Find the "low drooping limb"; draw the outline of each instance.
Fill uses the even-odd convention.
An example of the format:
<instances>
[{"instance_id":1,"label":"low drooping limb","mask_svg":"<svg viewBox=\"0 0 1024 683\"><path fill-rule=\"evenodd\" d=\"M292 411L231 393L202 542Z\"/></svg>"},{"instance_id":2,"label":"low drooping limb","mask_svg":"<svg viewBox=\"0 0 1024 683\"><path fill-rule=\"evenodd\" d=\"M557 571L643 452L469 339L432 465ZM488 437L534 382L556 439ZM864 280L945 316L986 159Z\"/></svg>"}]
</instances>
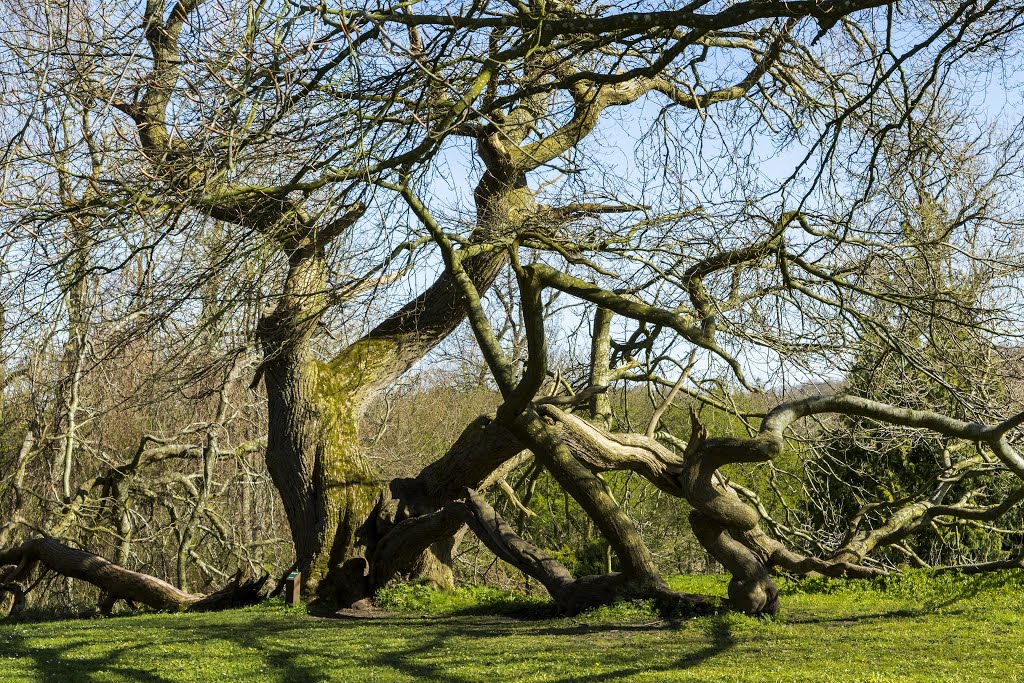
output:
<instances>
[{"instance_id":1,"label":"low drooping limb","mask_svg":"<svg viewBox=\"0 0 1024 683\"><path fill-rule=\"evenodd\" d=\"M950 573L975 574L1001 570L1014 569L1024 569L1024 549L1014 557L1002 560L964 565L941 567L935 569L935 574Z\"/></svg>"},{"instance_id":2,"label":"low drooping limb","mask_svg":"<svg viewBox=\"0 0 1024 683\"><path fill-rule=\"evenodd\" d=\"M735 576L730 586L730 601L739 610L754 613L774 613L777 609L777 591L770 577L770 569L774 564L791 568L812 566L830 573L864 573L870 570L852 566L837 566L797 554L765 534L758 526L759 516L755 510L744 503L718 473L718 467L730 457L740 460L759 456L760 450L747 448L740 440L720 444L724 449L706 447L706 436L696 421L690 447L682 454L675 453L652 438L635 434L611 434L603 433L576 416L545 407L545 413L559 425L574 445L574 452L591 467L598 470L627 469L640 473L664 491L685 498L695 508L690 521L698 541Z\"/></svg>"},{"instance_id":3,"label":"low drooping limb","mask_svg":"<svg viewBox=\"0 0 1024 683\"><path fill-rule=\"evenodd\" d=\"M16 547L0 552L0 566L13 565L17 568L6 579L6 584L25 578L38 565L67 577L83 580L99 588L102 593L100 609L107 614L116 601L121 599L146 605L155 609L169 611L207 611L256 604L264 599L263 589L268 577L250 578L239 572L229 584L222 589L207 595L187 593L156 577L126 569L92 553L70 547L54 539L46 538L34 538Z\"/></svg>"},{"instance_id":4,"label":"low drooping limb","mask_svg":"<svg viewBox=\"0 0 1024 683\"><path fill-rule=\"evenodd\" d=\"M480 293L464 270L459 251L407 187L400 190L441 249L446 267L458 284L471 326L503 399L495 418L550 471L561 487L577 501L613 547L623 565L623 581L656 589L664 586L646 550L622 512L593 481L592 471L628 469L638 472L668 492L684 497L695 509L692 519L695 533L706 549L734 575L728 589L732 605L752 614L774 614L778 608L778 593L770 574L774 566L802 573L871 576L881 573L843 557L823 559L799 555L760 529L759 511L744 502L719 471L729 464L767 462L783 452L785 429L796 420L809 415L832 412L871 417L892 423L931 429L945 435L987 442L1011 471L1024 474L1024 461L1009 447L1004 434L1024 418L992 428L958 422L937 414L908 411L851 397L812 398L783 404L765 415L758 434L750 438L710 437L693 415L691 437L682 454L674 453L649 436L615 435L557 409L552 401L536 400L546 374L547 356L541 290L554 288L630 318L665 325L686 340L725 359L743 382L736 363L714 339L714 317L709 309L698 324L662 308L638 302L542 264L520 265L513 254L513 264L520 287L523 323L528 344L528 359L522 371L511 363L498 342L480 301ZM469 496L469 506L477 511L471 525L497 554L543 582L557 601L569 583L565 574L550 569L550 561ZM772 239L750 253L737 252L729 258L759 258L770 252ZM472 454L457 461L461 467L476 458Z\"/></svg>"},{"instance_id":5,"label":"low drooping limb","mask_svg":"<svg viewBox=\"0 0 1024 683\"><path fill-rule=\"evenodd\" d=\"M644 585L635 581L628 573L614 573L576 578L556 559L519 536L478 492L468 489L463 500L448 504L495 555L527 575L541 582L563 612L571 614L624 599L655 599L663 610L674 612L683 611L687 614L707 614L715 612L722 602L712 597L679 593L671 590L662 583L658 585Z\"/></svg>"},{"instance_id":6,"label":"low drooping limb","mask_svg":"<svg viewBox=\"0 0 1024 683\"><path fill-rule=\"evenodd\" d=\"M835 552L819 557L800 553L761 527L762 515L744 500L719 472L720 467L731 462L756 462L772 458L781 450L781 438L776 440L772 431L780 428L776 416L792 409L787 403L772 411L761 434L751 439L709 438L697 422L685 451L679 454L646 435L610 433L575 415L546 402L534 405L556 441L564 445L575 460L593 472L628 470L637 472L664 491L687 499L696 509L692 521L698 540L735 576L730 589L730 605L751 613L770 613L777 609L777 594L770 573L781 570L800 575L845 576L867 578L885 574L882 569L862 564L872 550L919 528L902 524L903 514L890 515L893 529L885 526L869 531L870 548L862 544L863 553ZM467 447L470 439L462 442L459 455L446 466L445 486L436 489L449 495L460 478L452 474L462 465L466 473L482 472L526 446L508 430L490 421L473 431L473 442L490 446L480 452ZM944 516L984 520L994 519L1016 505L1023 495L1017 490L996 506L985 507L956 504L933 504L917 516L906 515L907 519L923 519ZM528 560L538 552L533 548L512 564L535 568L525 572L547 585L558 603L568 605L579 602L563 595L565 580L556 573L544 578L542 568L551 566L550 562ZM497 529L493 515L485 511L478 514L474 531L479 534L485 519L492 520L485 544L492 549L502 543L509 548L496 554L515 552L525 541L512 539L506 532L511 529ZM406 540L428 527L427 520L415 517L408 519ZM816 406L842 407L847 401L859 406L859 400L839 397L830 403L818 402ZM978 571L1016 565L1010 560L979 566ZM438 512L438 518L457 529L457 521ZM891 406L868 406L881 413L895 410ZM590 592L595 601L600 591ZM474 486L464 478L466 487Z\"/></svg>"}]
</instances>

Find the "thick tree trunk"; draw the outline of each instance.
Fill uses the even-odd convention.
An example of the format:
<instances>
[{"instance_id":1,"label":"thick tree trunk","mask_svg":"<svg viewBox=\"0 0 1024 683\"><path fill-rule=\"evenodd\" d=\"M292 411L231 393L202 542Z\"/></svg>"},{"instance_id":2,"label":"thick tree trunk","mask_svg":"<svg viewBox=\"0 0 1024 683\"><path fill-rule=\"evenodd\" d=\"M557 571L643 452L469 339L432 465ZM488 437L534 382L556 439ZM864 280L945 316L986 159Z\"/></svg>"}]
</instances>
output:
<instances>
[{"instance_id":1,"label":"thick tree trunk","mask_svg":"<svg viewBox=\"0 0 1024 683\"><path fill-rule=\"evenodd\" d=\"M270 412L267 466L281 495L290 525L298 564L309 590L321 597L347 605L365 597L366 589L359 586L365 569L363 528L380 498L381 488L375 474L360 452L354 409L346 395L332 393L329 382L318 377L331 371L309 360L293 372L280 373L268 368L266 375Z\"/></svg>"},{"instance_id":2,"label":"thick tree trunk","mask_svg":"<svg viewBox=\"0 0 1024 683\"><path fill-rule=\"evenodd\" d=\"M268 444L266 456L268 470L280 494L290 524L298 566L310 591L322 598L349 604L365 597L363 548L358 534L379 499L380 488L372 469L360 453L357 424L361 407L353 389L358 387L356 372L370 372L372 367L353 364L340 370L313 358L308 343L325 304L326 268L322 246L308 240L288 245L290 265L281 298L275 310L260 321L259 333L264 351L263 375L268 395Z\"/></svg>"},{"instance_id":3,"label":"thick tree trunk","mask_svg":"<svg viewBox=\"0 0 1024 683\"><path fill-rule=\"evenodd\" d=\"M326 364L311 357L309 341L326 304L326 274L323 247L311 237L288 245L290 264L281 299L274 311L261 321L259 334L264 348L263 376L267 389L269 408L267 465L287 512L299 567L306 578L306 587L320 599L347 607L370 597L375 586L371 584L367 556L378 536L377 524L390 526L408 515L388 519L389 511L379 514L385 487L360 448L359 423L369 403L458 326L466 315L451 275L445 272L430 288ZM438 537L436 546L425 550L399 571L412 570L424 579L450 586L450 551L445 537ZM505 250L492 250L466 260L467 269L480 291L488 289L509 258ZM524 185L488 196L489 213L512 210L504 205L528 191Z\"/></svg>"},{"instance_id":4,"label":"thick tree trunk","mask_svg":"<svg viewBox=\"0 0 1024 683\"><path fill-rule=\"evenodd\" d=\"M453 590L455 586L454 564L455 556L466 530L465 525L457 525L454 532L446 535L443 539L430 545L424 552L420 553L409 568L408 576L410 580L444 590Z\"/></svg>"}]
</instances>

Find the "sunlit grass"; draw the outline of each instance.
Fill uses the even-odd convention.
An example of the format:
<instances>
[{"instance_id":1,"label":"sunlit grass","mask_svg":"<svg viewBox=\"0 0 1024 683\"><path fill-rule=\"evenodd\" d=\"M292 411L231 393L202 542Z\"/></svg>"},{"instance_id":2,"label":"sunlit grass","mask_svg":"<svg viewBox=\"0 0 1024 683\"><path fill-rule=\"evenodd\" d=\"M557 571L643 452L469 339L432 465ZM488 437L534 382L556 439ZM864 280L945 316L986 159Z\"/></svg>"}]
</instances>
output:
<instances>
[{"instance_id":1,"label":"sunlit grass","mask_svg":"<svg viewBox=\"0 0 1024 683\"><path fill-rule=\"evenodd\" d=\"M1024 681L1024 597L1015 578L933 579L913 577L883 585L862 582L785 585L784 612L774 621L731 614L664 622L644 603L619 605L572 618L557 618L543 599L504 594L488 589L469 589L442 595L418 588L396 588L382 599L393 612L377 619L325 619L277 603L250 609L199 615L152 614L108 619L31 622L0 625L0 681L419 681L730 681ZM724 594L725 581L722 577L683 577L672 581L677 589Z\"/></svg>"}]
</instances>

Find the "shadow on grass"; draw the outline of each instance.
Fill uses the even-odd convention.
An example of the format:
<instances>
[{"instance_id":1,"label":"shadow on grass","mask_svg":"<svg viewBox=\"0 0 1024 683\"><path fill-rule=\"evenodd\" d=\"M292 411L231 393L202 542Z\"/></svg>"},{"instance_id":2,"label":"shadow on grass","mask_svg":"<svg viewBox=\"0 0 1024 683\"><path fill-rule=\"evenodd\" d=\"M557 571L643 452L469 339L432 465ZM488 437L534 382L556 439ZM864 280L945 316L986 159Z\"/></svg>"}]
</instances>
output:
<instances>
[{"instance_id":1,"label":"shadow on grass","mask_svg":"<svg viewBox=\"0 0 1024 683\"><path fill-rule=\"evenodd\" d=\"M923 609L928 612L932 612L944 609L958 603L974 599L985 593L998 589L1005 589L1008 579L1006 575L994 573L992 574L983 574L967 577L962 577L962 583L954 588L949 594L940 599L932 598L926 601Z\"/></svg>"},{"instance_id":2,"label":"shadow on grass","mask_svg":"<svg viewBox=\"0 0 1024 683\"><path fill-rule=\"evenodd\" d=\"M417 617L388 617L369 621L389 630L415 629L407 643L399 647L382 645L374 649L361 651L347 669L338 670L336 656L352 658L352 653L326 650L324 645L318 646L307 638L296 637L287 644L252 629L231 629L217 635L260 655L273 672L273 677L282 682L316 682L353 680L352 675L369 676L368 671L374 668L391 670L418 680L449 681L453 683L477 683L480 679L475 676L460 676L453 674L446 662L432 662L430 657L445 649L453 639L467 639L483 637L500 637L506 633L501 627L514 631L515 622L507 620L470 624L443 618ZM353 631L370 625L365 620L353 619L305 621L274 631L275 636L289 630L307 630ZM298 660L323 661L324 666L316 666Z\"/></svg>"},{"instance_id":3,"label":"shadow on grass","mask_svg":"<svg viewBox=\"0 0 1024 683\"><path fill-rule=\"evenodd\" d=\"M144 641L89 656L82 652L102 645L103 630L90 630L88 634L73 634L53 645L50 632L35 639L30 633L16 632L0 644L3 654L31 663L29 679L44 683L87 682L102 674L145 683L166 683L179 680L191 664L186 653L194 647L196 661L206 659L207 668L217 657L252 660L268 679L280 682L351 680L372 670L387 671L415 680L475 683L485 677L503 681L502 668L510 663L532 665L543 671L549 657L554 680L563 683L579 680L580 671L558 678L560 651L583 654L584 666L602 659L587 642L586 635L664 631L677 627L670 622L643 624L551 624L537 629L535 612L527 611L528 620L514 619L506 615L425 617L397 616L367 621L311 619L301 615L275 615L269 619L255 618L252 622L212 625L175 621L146 629ZM613 670L584 675L588 681L612 681L640 673L696 667L731 647L735 642L727 619L711 618L705 644L675 660L660 658L656 665L639 659L633 651L619 651L615 656L621 658ZM536 646L494 652L488 641L508 637L536 638ZM212 655L218 642L232 644L226 654ZM375 648L374 636L360 631L375 626L382 638ZM584 636L577 643L554 640L576 636ZM163 654L169 646L177 646L179 654ZM384 641L383 635L400 635Z\"/></svg>"},{"instance_id":4,"label":"shadow on grass","mask_svg":"<svg viewBox=\"0 0 1024 683\"><path fill-rule=\"evenodd\" d=\"M656 619L643 623L614 622L614 614L558 619L555 603L525 600L490 600L430 616L406 611L365 618L327 619L279 607L222 617L147 618L135 625L130 618L62 622L68 626L54 625L59 615L36 613L23 620L49 623L25 624L0 633L0 679L11 680L2 659L15 660L14 671L25 671L24 679L45 683L86 682L106 677L153 683L176 681L219 669L239 671L236 681L259 675L264 681L361 681L373 676L454 683L510 680L506 670L517 669L527 675L561 683L580 680L602 682L660 673L671 679L672 672L722 666L723 660L746 653L749 631L735 614L688 619ZM879 633L903 620L918 620L940 610L952 618L962 606L965 613L978 610L971 604L987 591L1003 588L997 579L984 576L938 584L896 586L888 597L897 603L864 602L857 608L858 592L840 596L842 605L786 610L783 624L833 627L878 622L867 630ZM821 635L836 633L826 628Z\"/></svg>"},{"instance_id":5,"label":"shadow on grass","mask_svg":"<svg viewBox=\"0 0 1024 683\"><path fill-rule=\"evenodd\" d=\"M744 623L732 614L689 620L659 620L647 623L595 623L552 618L532 605L512 604L501 610L475 608L438 616L423 616L398 613L371 619L325 619L294 612L252 613L222 624L176 619L147 624L144 639L94 656L85 652L102 646L103 629L89 629L87 633L65 632L65 639L54 645L52 632L33 637L30 629L19 629L0 642L1 654L31 662L32 679L47 683L93 680L103 673L146 683L161 683L180 680L190 651L209 668L236 660L274 682L356 681L378 676L458 683L508 679L503 670L507 666L524 667L557 683L580 681L610 682L644 674L668 673L701 667L746 641L733 630ZM785 621L791 624L837 624L917 618L927 613L920 609L899 609L846 616L793 615ZM115 619L117 629L134 630L127 620ZM670 635L677 629L681 632L678 641Z\"/></svg>"},{"instance_id":6,"label":"shadow on grass","mask_svg":"<svg viewBox=\"0 0 1024 683\"><path fill-rule=\"evenodd\" d=\"M791 624L830 624L841 625L852 624L872 620L914 618L925 616L928 612L922 609L914 609L905 608L895 610L848 615L835 616L805 615L788 615L784 623Z\"/></svg>"},{"instance_id":7,"label":"shadow on grass","mask_svg":"<svg viewBox=\"0 0 1024 683\"><path fill-rule=\"evenodd\" d=\"M468 616L458 617L453 616L388 619L389 623L398 626L417 625L431 634L414 645L378 653L361 664L388 668L419 680L448 681L455 683L474 683L482 679L478 673L460 676L453 673L449 662L435 662L425 661L433 654L447 650L465 650L458 642L493 639L509 636L522 636L536 638L538 647L534 653L521 652L523 660L532 660L542 669L549 651L545 649L544 637L569 638L582 635L579 646L593 652L593 644L586 636L597 634L632 634L674 630L680 628L680 620L662 620L643 624L603 623L554 624L539 628L529 626L540 618L535 612L527 611L524 619L490 613L477 614L478 610L467 610ZM564 677L551 679L556 683L572 683L582 680L599 682L620 680L636 674L679 670L697 667L736 645L729 616L708 618L707 643L681 657L654 664L630 655L633 661L609 671L599 673L587 672L582 679L579 670ZM497 680L504 680L501 670L494 671ZM487 655L482 652L479 656L480 663L486 663Z\"/></svg>"},{"instance_id":8,"label":"shadow on grass","mask_svg":"<svg viewBox=\"0 0 1024 683\"><path fill-rule=\"evenodd\" d=\"M29 680L44 683L86 683L103 675L105 681L113 674L120 679L145 683L173 683L189 675L196 680L197 661L227 668L239 656L236 652L211 657L206 647L224 641L248 650L240 656L262 662L269 678L276 681L315 682L331 680L328 673L297 660L312 654L323 655L323 651L305 646L301 632L308 631L312 624L297 613L292 621L257 619L252 622L223 625L190 624L186 622L174 622L146 627L144 641L124 647L112 647L100 654L84 656L82 650L103 648L103 630L89 630L90 638L78 633L53 645L54 633L44 633L36 637L27 629L16 631L0 641L0 654L28 663L28 678L8 679L2 674L9 673L0 669L0 680ZM178 646L178 652L167 653L169 646ZM128 620L117 619L121 628ZM189 657L189 650L194 650L194 657Z\"/></svg>"},{"instance_id":9,"label":"shadow on grass","mask_svg":"<svg viewBox=\"0 0 1024 683\"><path fill-rule=\"evenodd\" d=\"M684 670L697 667L727 651L737 643L731 629L730 621L724 617L710 617L711 627L708 632L709 642L696 651L688 653L677 659L656 665L641 663L634 664L599 674L588 674L585 680L593 682L617 681L630 676L645 673L653 673ZM559 679L556 683L574 683L582 679L574 675ZM652 625L638 625L631 630L652 630ZM674 627L670 622L664 622L659 628L665 629ZM618 625L614 630L626 630L626 626ZM609 629L614 625L608 625Z\"/></svg>"},{"instance_id":10,"label":"shadow on grass","mask_svg":"<svg viewBox=\"0 0 1024 683\"><path fill-rule=\"evenodd\" d=\"M131 651L144 648L147 644L90 657L68 656L76 649L90 646L95 643L90 640L63 642L58 645L44 646L31 643L24 635L17 633L1 646L3 652L32 662L34 673L32 680L42 683L59 683L84 682L90 680L94 673L118 674L129 680L145 683L173 683L174 678L168 678L148 670L126 664L123 660L131 661Z\"/></svg>"},{"instance_id":11,"label":"shadow on grass","mask_svg":"<svg viewBox=\"0 0 1024 683\"><path fill-rule=\"evenodd\" d=\"M497 616L515 620L527 621L550 620L559 616L559 610L555 602L545 603L515 602L498 602L489 604L458 609L446 614L455 617L492 617Z\"/></svg>"},{"instance_id":12,"label":"shadow on grass","mask_svg":"<svg viewBox=\"0 0 1024 683\"><path fill-rule=\"evenodd\" d=\"M972 580L960 582L949 586L944 594L936 594L933 589L926 591L924 595L916 595L911 591L896 599L916 604L895 609L861 614L824 616L816 615L787 616L787 623L802 624L852 623L872 620L917 618L926 617L941 612L948 616L967 615L977 610L978 599L985 594L1002 587L1006 580L1001 577L980 577ZM852 604L857 604L857 593L852 593L848 599ZM956 605L957 609L949 609Z\"/></svg>"},{"instance_id":13,"label":"shadow on grass","mask_svg":"<svg viewBox=\"0 0 1024 683\"><path fill-rule=\"evenodd\" d=\"M424 610L422 616L432 618L501 617L513 620L526 621L550 620L559 617L559 610L555 602L509 601L498 600L485 602L475 605L432 612ZM336 612L328 610L319 610L310 606L309 615L320 618L358 621L385 618L401 618L403 614L416 613L416 608L409 608L398 611L352 611L344 610Z\"/></svg>"}]
</instances>

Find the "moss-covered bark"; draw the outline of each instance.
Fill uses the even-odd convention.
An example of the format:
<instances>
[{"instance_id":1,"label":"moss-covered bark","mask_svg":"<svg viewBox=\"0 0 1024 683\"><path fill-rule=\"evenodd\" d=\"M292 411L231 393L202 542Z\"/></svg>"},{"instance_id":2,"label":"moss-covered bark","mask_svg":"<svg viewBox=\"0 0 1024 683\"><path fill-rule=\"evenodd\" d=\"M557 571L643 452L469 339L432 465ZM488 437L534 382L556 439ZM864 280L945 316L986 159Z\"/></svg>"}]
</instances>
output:
<instances>
[{"instance_id":1,"label":"moss-covered bark","mask_svg":"<svg viewBox=\"0 0 1024 683\"><path fill-rule=\"evenodd\" d=\"M385 488L361 449L358 425L368 403L459 326L467 313L452 274L445 271L433 285L327 363L314 358L309 349L311 336L327 303L324 244L317 241L317 234L289 230L281 245L289 256L289 270L276 309L261 321L259 332L264 352L263 372L268 394L269 410L267 465L287 512L299 565L306 578L306 586L324 600L351 605L371 594L368 560L379 533L413 515L439 509L445 500L435 500L420 511L404 499L400 504L380 505ZM510 168L503 154L487 155L489 169L476 189L478 223L473 240L490 246L463 260L463 270L478 291L487 291L510 257L502 243L537 207L522 170ZM388 572L413 570L429 581L450 584L448 534L420 556L398 568L390 562ZM481 143L481 149L491 150L493 143ZM396 494L394 487L387 487L388 497Z\"/></svg>"},{"instance_id":2,"label":"moss-covered bark","mask_svg":"<svg viewBox=\"0 0 1024 683\"><path fill-rule=\"evenodd\" d=\"M263 366L269 405L267 465L287 513L299 568L305 578L306 588L321 599L347 605L367 597L366 564L367 523L382 494L379 478L360 450L358 425L366 399L363 389L391 360L387 342L358 343L328 364L313 358L309 348L310 335L324 307L325 267L322 249L302 244L290 254L290 265L282 296L275 310L261 321L260 332L265 358Z\"/></svg>"},{"instance_id":3,"label":"moss-covered bark","mask_svg":"<svg viewBox=\"0 0 1024 683\"><path fill-rule=\"evenodd\" d=\"M321 599L344 605L353 604L370 595L367 558L376 536L377 510L385 487L361 450L359 423L366 407L374 397L458 326L465 314L447 274L389 319L326 363L311 355L309 340L326 304L324 253L318 245L303 241L289 250L289 269L277 307L261 321L259 333L264 349L263 375L267 389L269 408L267 465L288 516L299 567L304 574L307 588ZM486 290L508 258L503 251L490 251L470 259L474 280ZM448 553L441 545L413 564L426 579L445 584L452 580L444 565Z\"/></svg>"}]
</instances>

